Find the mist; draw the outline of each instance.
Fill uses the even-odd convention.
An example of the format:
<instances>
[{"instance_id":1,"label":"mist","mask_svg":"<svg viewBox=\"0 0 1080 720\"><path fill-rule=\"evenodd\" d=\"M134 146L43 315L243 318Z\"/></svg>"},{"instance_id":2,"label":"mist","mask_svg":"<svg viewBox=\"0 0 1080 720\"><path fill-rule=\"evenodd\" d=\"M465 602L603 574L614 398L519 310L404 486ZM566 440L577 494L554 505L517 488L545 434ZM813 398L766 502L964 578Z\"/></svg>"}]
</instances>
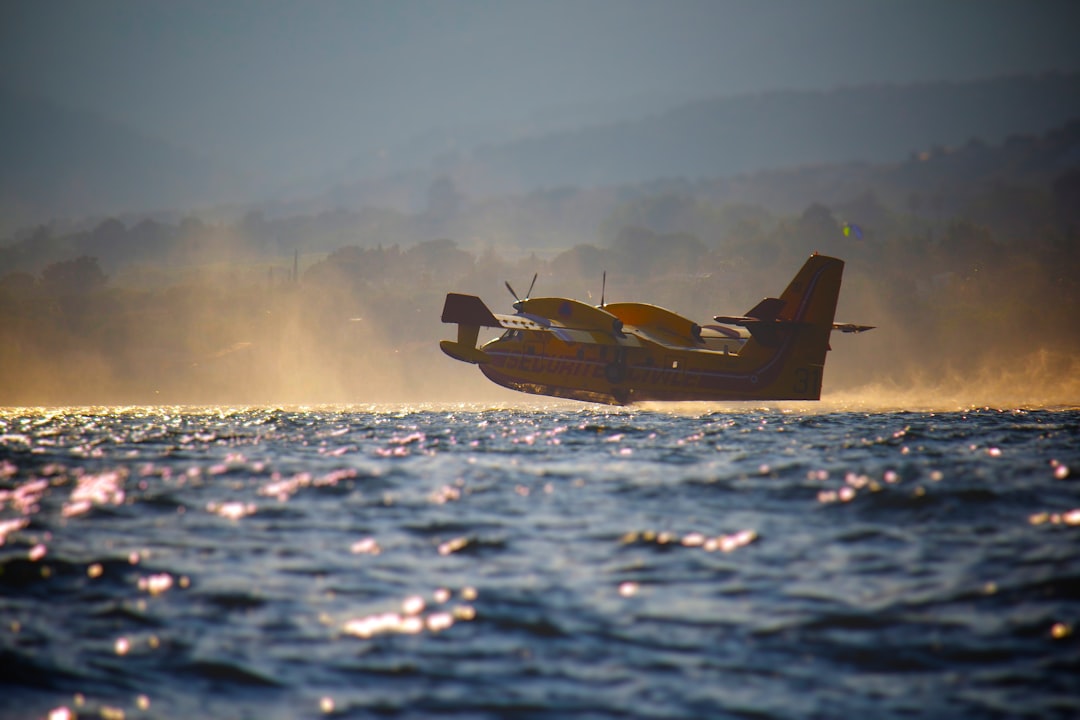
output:
<instances>
[{"instance_id":1,"label":"mist","mask_svg":"<svg viewBox=\"0 0 1080 720\"><path fill-rule=\"evenodd\" d=\"M458 196L446 182L435 182L424 214L349 213L269 219L256 212L232 222L123 223L113 218L82 232L27 237L7 251L7 261L25 267L0 279L0 306L6 318L0 402L10 405L125 404L244 404L513 402L517 395L489 384L475 368L445 358L436 343L457 330L438 321L446 292L478 293L496 311L510 312L506 279L523 291L534 272L538 277L534 296L569 296L599 304L601 274L607 273L606 299L654 302L706 324L714 313L741 314L765 296L777 296L808 254L818 250L847 260L837 319L878 326L861 336L834 335L826 370L824 401L854 408L1080 405L1080 333L1071 318L1080 296L1075 228L1068 221L1069 198L990 186L941 219L887 204L874 193L831 208L815 201L794 215L718 198L715 184L616 194L593 191L543 193L497 202ZM979 166L1045 150L1046 137L970 149L929 161L916 158L866 178L884 195L892 181L929 162L958 163L970 152ZM526 218L536 245L516 242L508 215ZM586 230L566 230L575 207L580 224L594 226L593 241L566 247ZM843 233L842 215L866 218L859 237ZM1030 230L1011 213L997 213L1009 204L1028 208ZM1080 125L1054 135L1066 147L1080 139ZM961 203L947 191L939 204ZM473 238L472 247L452 239Z\"/></svg>"},{"instance_id":2,"label":"mist","mask_svg":"<svg viewBox=\"0 0 1080 720\"><path fill-rule=\"evenodd\" d=\"M495 311L509 312L506 279L523 291L535 272L539 294L599 302L601 274L607 273L607 300L653 302L705 323L715 314L737 314L781 290L808 254L819 250L847 261L837 320L878 326L867 335L833 337L820 408L877 409L1080 406L1079 242L1080 53L1068 32L1077 18L1073 3L861 3L840 1L817 3L545 3L250 4L10 3L0 11L0 95L6 106L0 178L0 406L190 404L531 403L441 354L437 343L457 331L438 322L446 292L478 293Z\"/></svg>"}]
</instances>

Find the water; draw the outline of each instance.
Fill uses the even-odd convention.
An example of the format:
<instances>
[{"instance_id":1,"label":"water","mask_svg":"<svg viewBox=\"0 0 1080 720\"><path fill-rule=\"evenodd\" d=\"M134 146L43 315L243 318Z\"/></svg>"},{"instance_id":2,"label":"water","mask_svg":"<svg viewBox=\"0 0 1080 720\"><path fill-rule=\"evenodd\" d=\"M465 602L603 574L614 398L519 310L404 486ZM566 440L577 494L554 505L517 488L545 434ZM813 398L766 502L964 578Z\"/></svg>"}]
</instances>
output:
<instances>
[{"instance_id":1,"label":"water","mask_svg":"<svg viewBox=\"0 0 1080 720\"><path fill-rule=\"evenodd\" d=\"M556 405L536 408L158 409L6 411L0 415L0 642L0 717L54 717L503 718L1080 717L1080 411L857 412L730 408L720 412Z\"/></svg>"}]
</instances>

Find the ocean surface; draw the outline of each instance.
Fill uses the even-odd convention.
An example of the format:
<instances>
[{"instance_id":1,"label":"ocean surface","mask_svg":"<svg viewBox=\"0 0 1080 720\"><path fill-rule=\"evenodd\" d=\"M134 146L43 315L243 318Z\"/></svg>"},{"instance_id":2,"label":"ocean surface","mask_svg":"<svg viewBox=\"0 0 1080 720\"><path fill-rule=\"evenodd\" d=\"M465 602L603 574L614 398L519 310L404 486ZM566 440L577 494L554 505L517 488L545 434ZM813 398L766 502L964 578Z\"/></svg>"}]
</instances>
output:
<instances>
[{"instance_id":1,"label":"ocean surface","mask_svg":"<svg viewBox=\"0 0 1080 720\"><path fill-rule=\"evenodd\" d=\"M478 406L0 410L0 718L719 718L1080 717L1080 410L857 411L774 407L616 409L562 404L519 408Z\"/></svg>"}]
</instances>

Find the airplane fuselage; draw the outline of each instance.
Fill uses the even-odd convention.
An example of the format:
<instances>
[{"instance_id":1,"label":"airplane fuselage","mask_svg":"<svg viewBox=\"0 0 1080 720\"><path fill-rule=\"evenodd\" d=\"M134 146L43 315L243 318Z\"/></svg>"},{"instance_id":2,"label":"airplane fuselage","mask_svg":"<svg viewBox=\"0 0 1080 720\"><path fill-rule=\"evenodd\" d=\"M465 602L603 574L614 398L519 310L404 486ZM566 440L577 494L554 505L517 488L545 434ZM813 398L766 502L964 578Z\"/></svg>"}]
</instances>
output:
<instances>
[{"instance_id":1,"label":"airplane fuselage","mask_svg":"<svg viewBox=\"0 0 1080 720\"><path fill-rule=\"evenodd\" d=\"M597 307L567 298L527 298L514 303L515 315L495 315L478 297L448 293L441 320L458 325L458 339L439 343L445 353L456 359L478 365L486 377L502 386L524 392L586 401L620 404L648 401L816 400L820 397L825 360L831 331L862 332L870 327L833 323L844 263L840 260L813 254L779 297L764 299L744 316L715 316L716 325L701 326L669 310L642 303L613 303ZM480 327L505 329L501 337L476 347Z\"/></svg>"},{"instance_id":2,"label":"airplane fuselage","mask_svg":"<svg viewBox=\"0 0 1080 720\"><path fill-rule=\"evenodd\" d=\"M481 372L495 383L519 391L572 399L619 404L647 401L781 399L818 399L820 392L823 365L808 364L796 371L785 387L779 383L783 363L775 361L776 354L755 359L704 348L672 348L643 340L629 327L623 329L628 343L621 345L594 343L567 343L547 332L513 331L482 346L481 350L490 360L480 364Z\"/></svg>"}]
</instances>

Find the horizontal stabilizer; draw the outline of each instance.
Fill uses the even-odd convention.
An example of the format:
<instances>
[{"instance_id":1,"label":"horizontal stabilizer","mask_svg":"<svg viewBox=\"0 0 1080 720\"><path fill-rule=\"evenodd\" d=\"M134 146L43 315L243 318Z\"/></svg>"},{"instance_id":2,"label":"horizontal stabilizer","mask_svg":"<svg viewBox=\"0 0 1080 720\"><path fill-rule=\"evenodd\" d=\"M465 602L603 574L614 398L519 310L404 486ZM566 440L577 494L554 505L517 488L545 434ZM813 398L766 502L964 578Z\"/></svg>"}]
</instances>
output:
<instances>
[{"instance_id":1,"label":"horizontal stabilizer","mask_svg":"<svg viewBox=\"0 0 1080 720\"><path fill-rule=\"evenodd\" d=\"M762 322L762 320L756 317L740 316L714 316L714 322L721 323L727 325L733 325L745 327Z\"/></svg>"},{"instance_id":2,"label":"horizontal stabilizer","mask_svg":"<svg viewBox=\"0 0 1080 720\"><path fill-rule=\"evenodd\" d=\"M848 323L834 323L832 327L833 330L837 330L844 333L861 333L870 330L875 329L876 326L871 326Z\"/></svg>"},{"instance_id":3,"label":"horizontal stabilizer","mask_svg":"<svg viewBox=\"0 0 1080 720\"><path fill-rule=\"evenodd\" d=\"M479 297L454 293L447 293L441 318L442 322L483 327L501 327L500 323Z\"/></svg>"},{"instance_id":4,"label":"horizontal stabilizer","mask_svg":"<svg viewBox=\"0 0 1080 720\"><path fill-rule=\"evenodd\" d=\"M765 298L756 305L743 316L715 316L714 321L728 325L735 325L750 328L753 324L764 323L773 323L778 321L778 316L784 305L784 301L778 298Z\"/></svg>"},{"instance_id":5,"label":"horizontal stabilizer","mask_svg":"<svg viewBox=\"0 0 1080 720\"><path fill-rule=\"evenodd\" d=\"M745 314L749 317L764 321L776 320L784 306L784 301L778 298L765 298Z\"/></svg>"},{"instance_id":6,"label":"horizontal stabilizer","mask_svg":"<svg viewBox=\"0 0 1080 720\"><path fill-rule=\"evenodd\" d=\"M773 320L750 316L715 316L714 320L719 323L744 327L752 329L764 323L777 326L792 324L791 321ZM833 323L831 329L845 333L862 333L876 328L876 326L862 325L850 323ZM720 326L704 326L710 329L721 330Z\"/></svg>"}]
</instances>

